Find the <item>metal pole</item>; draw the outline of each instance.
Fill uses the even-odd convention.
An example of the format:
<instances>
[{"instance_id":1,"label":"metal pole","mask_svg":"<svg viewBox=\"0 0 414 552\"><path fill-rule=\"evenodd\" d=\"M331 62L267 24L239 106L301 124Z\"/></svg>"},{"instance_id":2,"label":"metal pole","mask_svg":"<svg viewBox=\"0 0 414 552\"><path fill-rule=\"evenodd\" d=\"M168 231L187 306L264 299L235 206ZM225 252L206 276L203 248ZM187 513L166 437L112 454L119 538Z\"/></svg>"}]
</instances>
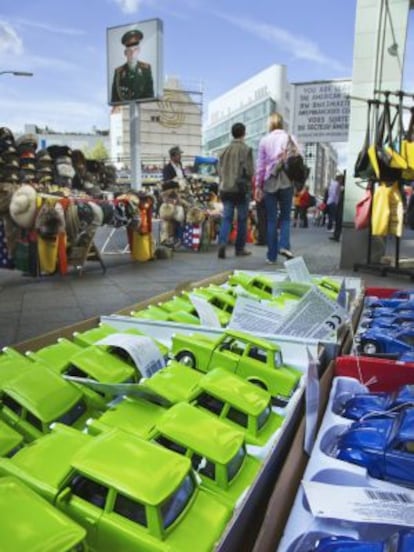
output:
<instances>
[{"instance_id":1,"label":"metal pole","mask_svg":"<svg viewBox=\"0 0 414 552\"><path fill-rule=\"evenodd\" d=\"M142 178L141 169L141 159L140 136L140 106L138 102L132 102L129 109L130 121L130 148L131 170L131 188L138 191L141 187Z\"/></svg>"}]
</instances>

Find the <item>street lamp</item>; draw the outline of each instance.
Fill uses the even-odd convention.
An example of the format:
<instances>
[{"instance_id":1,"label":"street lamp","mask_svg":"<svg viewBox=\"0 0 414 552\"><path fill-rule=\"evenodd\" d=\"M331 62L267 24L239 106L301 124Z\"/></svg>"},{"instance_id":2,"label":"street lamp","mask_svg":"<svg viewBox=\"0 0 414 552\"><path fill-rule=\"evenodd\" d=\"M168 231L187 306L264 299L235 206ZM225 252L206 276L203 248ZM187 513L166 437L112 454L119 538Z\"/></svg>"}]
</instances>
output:
<instances>
[{"instance_id":1,"label":"street lamp","mask_svg":"<svg viewBox=\"0 0 414 552\"><path fill-rule=\"evenodd\" d=\"M7 70L5 71L0 71L0 75L5 74L11 74L15 76L19 76L32 77L34 73L30 72L20 71L15 71Z\"/></svg>"}]
</instances>

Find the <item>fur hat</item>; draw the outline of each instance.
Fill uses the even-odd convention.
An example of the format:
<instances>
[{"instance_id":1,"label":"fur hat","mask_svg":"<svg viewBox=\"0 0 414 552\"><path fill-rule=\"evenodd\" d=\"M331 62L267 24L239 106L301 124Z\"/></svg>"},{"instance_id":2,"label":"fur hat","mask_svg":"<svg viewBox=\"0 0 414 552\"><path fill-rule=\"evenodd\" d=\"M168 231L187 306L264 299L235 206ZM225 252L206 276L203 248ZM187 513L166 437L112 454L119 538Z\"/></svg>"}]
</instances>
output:
<instances>
[{"instance_id":1,"label":"fur hat","mask_svg":"<svg viewBox=\"0 0 414 552\"><path fill-rule=\"evenodd\" d=\"M0 216L4 216L9 214L11 199L13 193L16 189L17 184L7 183L0 183Z\"/></svg>"},{"instance_id":2,"label":"fur hat","mask_svg":"<svg viewBox=\"0 0 414 552\"><path fill-rule=\"evenodd\" d=\"M17 225L23 228L30 229L34 223L36 212L36 191L31 185L23 184L13 193L10 203L10 215Z\"/></svg>"},{"instance_id":3,"label":"fur hat","mask_svg":"<svg viewBox=\"0 0 414 552\"><path fill-rule=\"evenodd\" d=\"M161 219L166 220L175 220L175 205L171 203L162 203L160 207L159 214Z\"/></svg>"},{"instance_id":4,"label":"fur hat","mask_svg":"<svg viewBox=\"0 0 414 552\"><path fill-rule=\"evenodd\" d=\"M185 214L184 207L181 205L175 205L174 215L174 219L178 222L183 223L185 220Z\"/></svg>"},{"instance_id":5,"label":"fur hat","mask_svg":"<svg viewBox=\"0 0 414 552\"><path fill-rule=\"evenodd\" d=\"M63 209L58 203L55 206L45 203L40 209L36 218L35 227L41 238L50 239L57 237L58 233L64 230L64 220Z\"/></svg>"},{"instance_id":6,"label":"fur hat","mask_svg":"<svg viewBox=\"0 0 414 552\"><path fill-rule=\"evenodd\" d=\"M205 217L205 213L201 208L197 207L192 207L188 210L187 215L187 222L190 224L200 224L204 221Z\"/></svg>"},{"instance_id":7,"label":"fur hat","mask_svg":"<svg viewBox=\"0 0 414 552\"><path fill-rule=\"evenodd\" d=\"M31 149L36 150L38 144L38 140L36 135L32 133L22 134L19 138L18 137L15 141L16 147L20 150L24 151L22 150Z\"/></svg>"}]
</instances>

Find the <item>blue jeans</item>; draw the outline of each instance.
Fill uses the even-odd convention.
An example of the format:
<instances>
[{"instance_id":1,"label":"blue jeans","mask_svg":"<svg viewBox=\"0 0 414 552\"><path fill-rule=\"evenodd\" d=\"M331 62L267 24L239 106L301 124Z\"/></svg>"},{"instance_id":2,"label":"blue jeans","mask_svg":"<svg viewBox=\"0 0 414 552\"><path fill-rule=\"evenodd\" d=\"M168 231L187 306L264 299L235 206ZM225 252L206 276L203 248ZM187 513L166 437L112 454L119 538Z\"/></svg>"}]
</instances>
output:
<instances>
[{"instance_id":1,"label":"blue jeans","mask_svg":"<svg viewBox=\"0 0 414 552\"><path fill-rule=\"evenodd\" d=\"M267 259L273 262L276 261L279 249L290 249L290 222L293 194L293 187L281 189L274 193L266 193L264 198L266 210L267 222L267 242L268 248ZM278 235L278 225L280 228L280 241Z\"/></svg>"},{"instance_id":2,"label":"blue jeans","mask_svg":"<svg viewBox=\"0 0 414 552\"><path fill-rule=\"evenodd\" d=\"M235 244L235 249L237 252L241 251L245 248L247 236L247 221L249 202L247 197L246 200L240 203L236 203L232 200L226 199L222 200L223 206L223 213L220 227L219 238L219 245L226 245L228 241L229 235L232 228L235 208L237 211L237 232Z\"/></svg>"}]
</instances>

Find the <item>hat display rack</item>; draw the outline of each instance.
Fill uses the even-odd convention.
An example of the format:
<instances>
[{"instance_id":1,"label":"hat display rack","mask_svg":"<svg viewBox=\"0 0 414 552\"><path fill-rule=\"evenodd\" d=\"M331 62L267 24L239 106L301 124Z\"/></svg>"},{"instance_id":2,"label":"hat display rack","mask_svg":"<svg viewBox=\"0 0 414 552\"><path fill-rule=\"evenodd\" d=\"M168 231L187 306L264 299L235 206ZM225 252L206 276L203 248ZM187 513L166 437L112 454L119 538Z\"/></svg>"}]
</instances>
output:
<instances>
[{"instance_id":1,"label":"hat display rack","mask_svg":"<svg viewBox=\"0 0 414 552\"><path fill-rule=\"evenodd\" d=\"M369 99L349 96L353 100L367 103L367 125L364 143L355 163L354 177L359 180L358 187L365 184L367 193L370 197L368 214L366 224L359 226L356 219L354 224L357 229L368 228L368 235L366 261L355 263L353 267L354 271L378 272L385 277L388 273L406 275L414 280L414 264L414 259L401 260L400 256L401 244L405 221L405 186L412 186L414 179L414 104L410 106L404 103L407 98L414 100L414 94L398 91L390 91L374 90L374 98ZM395 241L394 258L384 257L379 261L372 261L375 237L385 238L392 237ZM408 127L404 129L403 112L407 110L411 112L411 119ZM396 102L390 101L391 97L396 97Z\"/></svg>"},{"instance_id":2,"label":"hat display rack","mask_svg":"<svg viewBox=\"0 0 414 552\"><path fill-rule=\"evenodd\" d=\"M75 266L80 272L86 259L99 261L104 272L105 266L94 242L95 233L99 226L107 225L116 228L125 227L129 242L137 233L140 237L152 235L153 196L145 191L120 193L113 199L104 199L98 175L102 164L96 161L87 160L81 151L58 145L38 150L37 136L33 134L26 134L16 139L8 128L0 127L0 233L3 237L0 260L0 268L18 269L33 276L53 274L57 271L64 275L68 270L68 265ZM110 177L107 171L103 188L107 187Z\"/></svg>"}]
</instances>

